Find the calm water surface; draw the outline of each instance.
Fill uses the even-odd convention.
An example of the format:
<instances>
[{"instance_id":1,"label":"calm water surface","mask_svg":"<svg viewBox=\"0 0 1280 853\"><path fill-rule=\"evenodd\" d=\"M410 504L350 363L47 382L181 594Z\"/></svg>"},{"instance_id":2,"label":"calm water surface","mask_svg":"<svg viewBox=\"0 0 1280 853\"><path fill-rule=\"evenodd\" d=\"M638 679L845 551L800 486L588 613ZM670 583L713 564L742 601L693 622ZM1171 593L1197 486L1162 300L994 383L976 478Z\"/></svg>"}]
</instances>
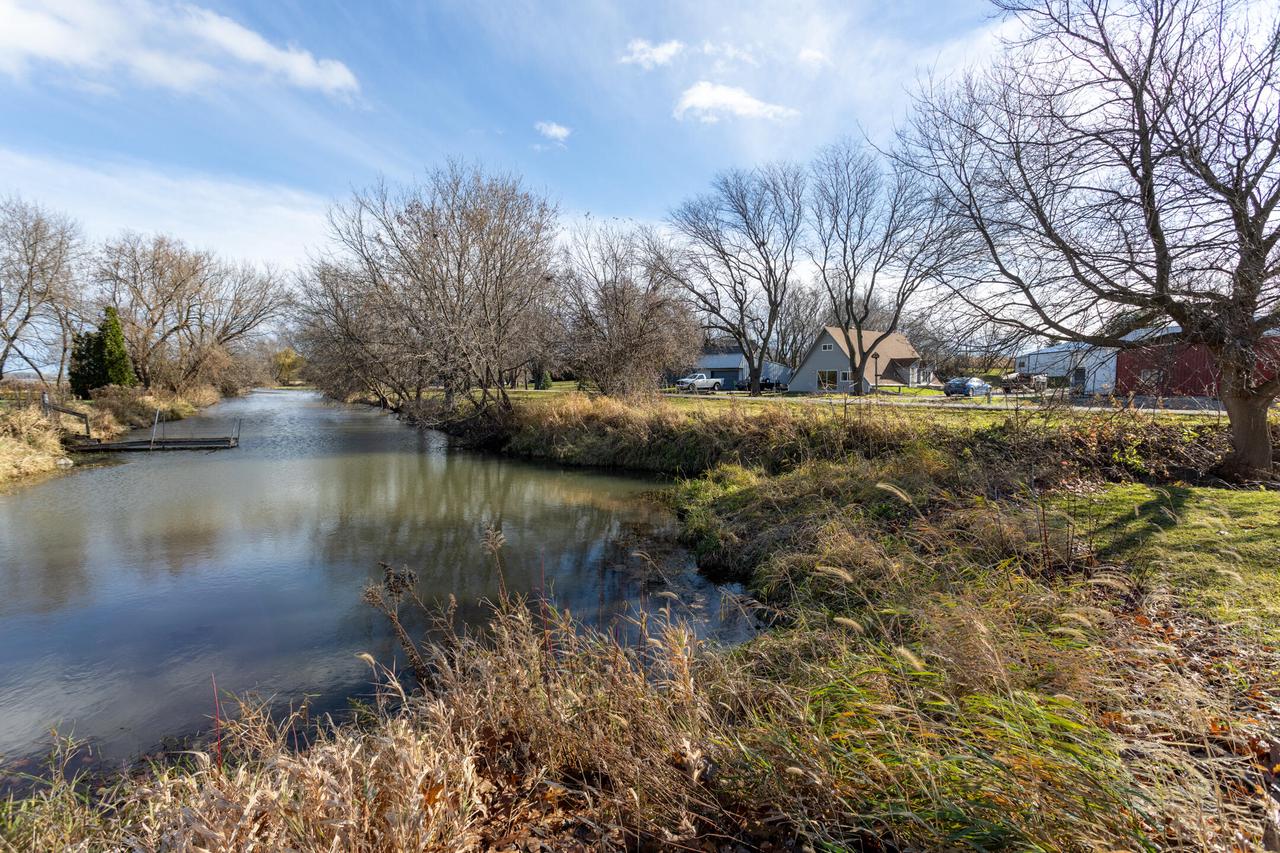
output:
<instances>
[{"instance_id":1,"label":"calm water surface","mask_svg":"<svg viewBox=\"0 0 1280 853\"><path fill-rule=\"evenodd\" d=\"M346 697L366 691L369 669L354 656L363 651L390 662L398 651L380 616L360 601L363 587L381 574L379 559L416 569L422 598L435 603L456 595L462 620L484 620L484 599L496 597L499 577L481 542L485 529L499 525L505 534L504 571L510 590L531 593L544 588L557 603L597 626L619 625L657 590L651 569L634 553L673 521L643 496L655 483L603 474L543 467L452 450L439 435L418 432L372 410L330 404L308 391L263 391L213 407L202 416L169 427L169 434L225 434L240 419L243 442L235 451L132 454L120 464L77 472L0 496L0 758L28 759L48 748L50 727L90 740L99 759L123 762L209 725L214 675L221 691L260 693L284 703L310 696L316 708L341 708ZM735 640L747 629L737 617L724 615L720 590L697 576L681 554L666 581L703 632Z\"/></svg>"}]
</instances>

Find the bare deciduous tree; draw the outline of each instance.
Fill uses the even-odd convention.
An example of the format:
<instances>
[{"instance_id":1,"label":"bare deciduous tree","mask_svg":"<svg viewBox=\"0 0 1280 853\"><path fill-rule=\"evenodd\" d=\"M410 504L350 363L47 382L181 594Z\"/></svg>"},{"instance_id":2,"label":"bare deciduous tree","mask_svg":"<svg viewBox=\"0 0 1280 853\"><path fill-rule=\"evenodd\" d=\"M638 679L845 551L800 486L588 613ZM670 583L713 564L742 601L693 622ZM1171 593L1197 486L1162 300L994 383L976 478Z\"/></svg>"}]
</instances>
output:
<instances>
[{"instance_id":1,"label":"bare deciduous tree","mask_svg":"<svg viewBox=\"0 0 1280 853\"><path fill-rule=\"evenodd\" d=\"M774 360L793 371L797 369L827 321L830 311L825 293L820 287L798 285L791 288L781 307L775 329L774 340L770 348L770 353Z\"/></svg>"},{"instance_id":2,"label":"bare deciduous tree","mask_svg":"<svg viewBox=\"0 0 1280 853\"><path fill-rule=\"evenodd\" d=\"M101 246L95 266L94 276L104 302L117 308L132 363L143 385L150 388L166 348L184 331L194 324L201 293L213 276L215 260L211 254L192 250L176 239L161 235L148 236L128 232Z\"/></svg>"},{"instance_id":3,"label":"bare deciduous tree","mask_svg":"<svg viewBox=\"0 0 1280 853\"><path fill-rule=\"evenodd\" d=\"M226 360L229 348L253 334L284 307L286 299L279 276L272 271L228 263L207 252L194 250L175 238L126 233L100 247L93 273L101 301L117 308L131 359L141 381L147 387L160 384L178 391L198 381L214 381L209 368Z\"/></svg>"},{"instance_id":4,"label":"bare deciduous tree","mask_svg":"<svg viewBox=\"0 0 1280 853\"><path fill-rule=\"evenodd\" d=\"M79 294L75 268L81 248L79 228L68 218L15 198L0 200L0 379L13 356L17 357L43 380L43 368L51 364L56 351L60 381L70 342L70 331Z\"/></svg>"},{"instance_id":5,"label":"bare deciduous tree","mask_svg":"<svg viewBox=\"0 0 1280 853\"><path fill-rule=\"evenodd\" d=\"M828 299L832 317L842 332L849 357L853 394L863 394L865 373L872 354L885 339L898 330L907 306L926 284L942 277L953 245L947 219L928 182L911 170L895 165L886 174L878 157L846 140L824 148L811 165L808 250Z\"/></svg>"},{"instance_id":6,"label":"bare deciduous tree","mask_svg":"<svg viewBox=\"0 0 1280 853\"><path fill-rule=\"evenodd\" d=\"M539 354L535 327L552 285L550 270L556 211L547 200L523 187L519 179L452 162L429 173L424 182L394 190L381 183L331 210L330 221L337 255L316 265L304 288L307 322L340 334L356 375L325 380L324 387L370 386L384 401L415 405L427 387L442 386L450 409L457 393L469 394L480 411L494 404L509 408L505 386ZM340 369L320 348L304 350L313 377L326 366ZM309 347L320 345L317 334L304 334L301 340Z\"/></svg>"},{"instance_id":7,"label":"bare deciduous tree","mask_svg":"<svg viewBox=\"0 0 1280 853\"><path fill-rule=\"evenodd\" d=\"M1108 2L1104 0L998 0L998 5L1021 22L1026 32L990 70L923 93L907 134L911 164L946 194L949 210L966 228L975 260L957 273L956 293L993 320L1053 339L1110 347L1136 347L1135 330L1174 324L1179 341L1206 347L1217 360L1220 395L1233 425L1233 450L1224 467L1246 477L1274 466L1266 411L1280 391L1273 336L1280 327L1280 35L1274 15L1263 21L1261 4L1207 0Z\"/></svg>"},{"instance_id":8,"label":"bare deciduous tree","mask_svg":"<svg viewBox=\"0 0 1280 853\"><path fill-rule=\"evenodd\" d=\"M943 380L964 375L981 375L1010 368L1015 360L1015 356L1028 340L1026 333L956 310L945 300L936 304L934 311L916 313L903 319L901 328L922 360L934 375ZM940 305L944 310L935 310Z\"/></svg>"},{"instance_id":9,"label":"bare deciduous tree","mask_svg":"<svg viewBox=\"0 0 1280 853\"><path fill-rule=\"evenodd\" d=\"M673 284L654 267L644 249L651 242L638 232L610 226L583 224L570 233L559 280L567 333L567 361L579 377L595 383L602 393L613 396L632 396L655 392L664 372L686 368L697 356L701 332Z\"/></svg>"},{"instance_id":10,"label":"bare deciduous tree","mask_svg":"<svg viewBox=\"0 0 1280 853\"><path fill-rule=\"evenodd\" d=\"M413 363L406 364L402 354L407 344L391 330L378 304L368 297L370 292L360 271L331 261L317 261L302 275L296 307L298 328L297 343L306 360L305 377L337 400L365 393L386 408L392 407L392 394L399 401L413 400L421 395L422 387L406 384L403 377L415 375Z\"/></svg>"},{"instance_id":11,"label":"bare deciduous tree","mask_svg":"<svg viewBox=\"0 0 1280 853\"><path fill-rule=\"evenodd\" d=\"M794 282L804 220L805 175L802 168L781 162L750 170L731 170L716 177L711 192L682 204L669 218L681 241L677 245L662 247L654 254L662 272L682 287L687 299L708 330L734 339L749 364L751 395L759 395L763 367L773 343L779 318Z\"/></svg>"},{"instance_id":12,"label":"bare deciduous tree","mask_svg":"<svg viewBox=\"0 0 1280 853\"><path fill-rule=\"evenodd\" d=\"M199 382L217 382L216 365L228 362L233 349L246 343L288 305L288 296L281 275L272 268L260 268L250 264L219 262L197 299L192 322L180 330L173 353L171 384L177 389Z\"/></svg>"}]
</instances>

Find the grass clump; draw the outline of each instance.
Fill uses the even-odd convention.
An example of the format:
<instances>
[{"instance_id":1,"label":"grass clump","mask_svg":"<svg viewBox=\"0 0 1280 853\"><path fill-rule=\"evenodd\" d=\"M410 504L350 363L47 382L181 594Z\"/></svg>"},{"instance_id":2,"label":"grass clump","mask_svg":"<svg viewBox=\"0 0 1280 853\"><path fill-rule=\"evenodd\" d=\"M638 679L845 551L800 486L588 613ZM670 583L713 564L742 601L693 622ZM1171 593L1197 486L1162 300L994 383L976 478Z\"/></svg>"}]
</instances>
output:
<instances>
[{"instance_id":1,"label":"grass clump","mask_svg":"<svg viewBox=\"0 0 1280 853\"><path fill-rule=\"evenodd\" d=\"M933 807L928 847L1107 849L1151 846L1163 849L1231 849L1233 835L1260 840L1273 778L1265 769L1280 726L1280 659L1273 645L1280 623L1275 601L1280 508L1274 492L1131 484L1039 491L989 467L904 456L807 464L775 476L728 468L682 485L674 497L695 550L716 567L730 567L764 599L779 626L765 646L791 636L802 648L782 671L817 674L816 696L857 695L867 687L848 673L881 673L895 655L921 680L920 694L874 693L877 726L889 726L901 709L923 708L933 728L909 727L889 742L859 748L859 763L905 770L920 742L937 743L962 766L964 755L998 756L1000 768L1027 768L1016 802L1038 803L1041 789L1103 803L1122 822L1090 827L1083 819L1053 845L1036 833L1033 812L986 830L990 802L1006 806L1002 789L987 798L942 792L964 774L948 760L919 773L910 784L894 773L904 799L892 805L915 818ZM813 633L844 628L862 648L834 666ZM994 708L1038 709L1065 722L1054 735L992 713ZM1014 742L988 743L993 731L1018 736ZM966 713L984 708L984 725L975 727ZM901 839L908 828L886 824L886 836Z\"/></svg>"},{"instance_id":2,"label":"grass clump","mask_svg":"<svg viewBox=\"0 0 1280 853\"><path fill-rule=\"evenodd\" d=\"M57 428L34 407L0 408L0 485L55 470L59 459L64 456Z\"/></svg>"},{"instance_id":3,"label":"grass clump","mask_svg":"<svg viewBox=\"0 0 1280 853\"><path fill-rule=\"evenodd\" d=\"M185 765L153 768L86 798L74 782L53 781L35 795L0 806L0 837L14 849L102 848L169 849L419 850L504 849L534 839L555 849L670 849L734 843L792 848L803 839L844 848L885 843L934 849L1052 848L1062 836L1136 840L1141 834L1112 739L1070 701L1007 691L950 696L945 678L913 653L835 627L779 636L729 655L697 642L685 627L659 616L638 625L639 642L629 647L558 614L509 601L499 606L484 637L452 637L422 650L433 663L429 689L406 695L388 678L386 695L360 724L324 727L305 749L294 749L296 719L274 722L252 705L227 724L218 749L195 754Z\"/></svg>"},{"instance_id":4,"label":"grass clump","mask_svg":"<svg viewBox=\"0 0 1280 853\"><path fill-rule=\"evenodd\" d=\"M114 423L116 430L151 427L159 410L161 420L168 421L181 420L192 416L199 409L216 403L221 397L215 389L206 386L193 389L181 395L115 386L109 386L95 390L91 404L95 417L99 419L104 434L110 434Z\"/></svg>"}]
</instances>

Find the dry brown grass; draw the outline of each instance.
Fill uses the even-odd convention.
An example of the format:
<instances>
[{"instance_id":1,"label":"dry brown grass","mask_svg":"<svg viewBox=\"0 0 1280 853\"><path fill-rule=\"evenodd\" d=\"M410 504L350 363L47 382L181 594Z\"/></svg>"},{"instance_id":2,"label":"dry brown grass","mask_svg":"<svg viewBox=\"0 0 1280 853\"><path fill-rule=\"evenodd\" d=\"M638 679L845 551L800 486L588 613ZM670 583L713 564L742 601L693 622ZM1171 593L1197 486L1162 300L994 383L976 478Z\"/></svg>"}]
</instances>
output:
<instances>
[{"instance_id":1,"label":"dry brown grass","mask_svg":"<svg viewBox=\"0 0 1280 853\"><path fill-rule=\"evenodd\" d=\"M902 454L938 453L1004 472L1016 465L1018 478L1056 480L1081 473L1109 479L1195 477L1212 469L1228 448L1228 433L1223 425L1189 422L1130 411L1010 413L971 420L940 416L933 412L855 401L841 405L761 405L733 402L714 407L685 408L660 399L628 403L607 397L568 393L517 404L511 414L494 421L464 420L445 425L481 445L507 453L570 464L628 468L692 477L726 462L777 472L811 461Z\"/></svg>"},{"instance_id":2,"label":"dry brown grass","mask_svg":"<svg viewBox=\"0 0 1280 853\"><path fill-rule=\"evenodd\" d=\"M81 435L82 422L61 414L55 422L42 415L38 406L33 405L11 405L0 408L0 484L12 483L54 471L66 453L61 442L62 433ZM69 407L85 412L89 417L93 437L100 439L110 439L130 429L150 427L158 409L165 420L175 420L191 416L200 407L211 405L220 399L217 390L207 387L197 388L183 396L147 393L139 389L109 387L99 390L91 403L67 403ZM36 392L32 391L32 400L38 399Z\"/></svg>"},{"instance_id":3,"label":"dry brown grass","mask_svg":"<svg viewBox=\"0 0 1280 853\"><path fill-rule=\"evenodd\" d=\"M798 835L845 846L873 836L940 842L963 816L974 826L998 816L1036 781L1043 813L1017 808L983 833L1045 843L1066 830L1123 837L1128 818L1084 812L1072 797L1115 803L1116 795L1064 752L1037 744L1036 767L1008 769L979 758L982 748L1022 749L1021 732L972 731L990 716L1024 728L1045 712L1029 699L940 708L907 655L860 649L836 635L821 636L828 663L785 684L752 675L700 646L679 626L655 627L633 650L558 619L544 626L524 607L508 607L497 613L489 640L436 649L439 681L429 696L396 697L370 725L329 728L307 750L292 750L290 724L274 724L253 707L225 727L220 752L197 753L185 767L156 769L119 784L90 805L71 784L56 783L0 812L0 836L11 849L263 849L379 851L505 849L534 838L556 849L686 848L732 840L787 844ZM755 663L783 665L796 649L783 644ZM939 815L951 796L970 799L968 815ZM1071 747L1071 733L1045 716L1044 726ZM1104 749L1098 756L1107 773L1113 762ZM950 763L952 782L937 774ZM1068 705L1053 714L1076 717Z\"/></svg>"},{"instance_id":4,"label":"dry brown grass","mask_svg":"<svg viewBox=\"0 0 1280 853\"><path fill-rule=\"evenodd\" d=\"M557 849L706 849L724 844L849 848L1104 850L1129 849L1231 850L1259 839L1256 793L1245 789L1260 725L1248 724L1190 650L1228 642L1229 634L1167 622L1154 602L1123 607L1087 581L1054 590L1015 570L998 583L912 589L893 603L882 594L876 607L850 605L861 579L837 564L816 572L833 610L791 610L793 623L730 653L709 647L661 613L641 622L630 645L577 625L566 615L512 601L498 607L484 635L451 635L421 649L431 675L426 692L406 694L388 672L377 670L385 689L377 706L350 723L311 730L296 717L273 723L257 706L245 706L213 745L177 766L149 768L103 792L59 781L0 808L0 845L12 849L259 849L388 851L522 849L525 842Z\"/></svg>"},{"instance_id":5,"label":"dry brown grass","mask_svg":"<svg viewBox=\"0 0 1280 853\"><path fill-rule=\"evenodd\" d=\"M939 800L952 802L958 828L977 833L987 825L989 847L1019 846L1032 840L1048 849L1126 849L1142 840L1161 849L1210 850L1251 849L1261 841L1270 776L1262 771L1280 731L1280 655L1233 625L1216 624L1189 611L1176 566L1163 569L1128 562L1136 553L1113 550L1108 560L1094 551L1092 529L1060 506L1024 498L995 500L958 491L954 478L934 472L922 478L909 458L810 464L778 476L731 468L683 486L679 499L693 543L704 553L737 565L738 575L766 596L794 637L845 627L856 647L839 667L820 644L798 653L792 666L827 672L819 719L853 714L869 726L897 732L889 741L841 732L859 744L854 764L889 765L912 815L945 827ZM996 756L1027 793L1010 801L1007 783L979 775L982 796L941 797L961 769L937 763L937 748L945 748L960 762L976 753ZM1095 826L1069 817L1074 807L1060 798L1100 801L1113 796L1112 817L1132 820ZM1047 844L1023 803L1056 810L1068 833ZM878 646L884 660L907 659L910 678L893 677L867 653ZM985 811L992 801L1007 809L1000 820ZM1068 753L1083 762L1070 773Z\"/></svg>"},{"instance_id":6,"label":"dry brown grass","mask_svg":"<svg viewBox=\"0 0 1280 853\"><path fill-rule=\"evenodd\" d=\"M12 849L278 849L311 850L600 849L706 849L724 844L781 848L1101 851L1148 849L1229 851L1259 846L1268 779L1258 769L1280 727L1277 653L1187 610L1170 576L1132 562L1133 551L1102 554L1070 511L1032 494L1045 480L1011 452L1011 438L1108 458L1169 436L1114 425L1067 438L976 428L967 455L882 424L814 426L804 417L738 421L733 413L699 420L662 410L644 413L598 401L571 401L513 435L556 439L545 452L575 461L628 452L631 460L706 463L709 437L740 463L775 446L782 463L722 464L675 490L687 535L706 565L718 563L751 585L774 628L729 651L697 642L686 628L660 614L638 624L629 643L595 632L541 606L503 601L483 633L459 636L444 626L436 642L411 646L425 689L407 694L382 670L383 701L353 722L311 733L248 706L219 743L180 766L151 768L86 800L87 786L55 782L0 809L0 839ZM394 616L412 584L390 570L368 598Z\"/></svg>"},{"instance_id":7,"label":"dry brown grass","mask_svg":"<svg viewBox=\"0 0 1280 853\"><path fill-rule=\"evenodd\" d=\"M28 477L50 472L56 469L58 459L64 456L57 430L49 420L42 416L38 408L33 406L10 409L0 409L0 485Z\"/></svg>"},{"instance_id":8,"label":"dry brown grass","mask_svg":"<svg viewBox=\"0 0 1280 853\"><path fill-rule=\"evenodd\" d=\"M557 617L544 626L523 606L507 606L496 614L487 642L454 637L450 648L434 648L437 682L431 694L406 695L385 670L377 672L386 687L376 712L359 725L325 726L306 749L295 750L297 717L274 723L257 707L243 705L238 719L225 723L218 749L195 754L181 767L151 768L86 803L74 782L54 781L28 797L0 807L0 845L7 849L216 849L400 851L508 848L521 839L540 838L556 849L620 849L638 836L665 843L705 834L723 814L704 787L707 699L695 689L696 648L689 633L676 625L654 630L644 648L630 651Z\"/></svg>"},{"instance_id":9,"label":"dry brown grass","mask_svg":"<svg viewBox=\"0 0 1280 853\"><path fill-rule=\"evenodd\" d=\"M104 433L109 434L114 423L118 429L143 428L151 426L158 410L162 419L170 421L183 419L192 415L200 408L211 405L220 399L219 393L211 387L201 387L185 392L181 395L157 391L149 392L142 389L111 386L95 391L92 402L94 417L98 418Z\"/></svg>"}]
</instances>

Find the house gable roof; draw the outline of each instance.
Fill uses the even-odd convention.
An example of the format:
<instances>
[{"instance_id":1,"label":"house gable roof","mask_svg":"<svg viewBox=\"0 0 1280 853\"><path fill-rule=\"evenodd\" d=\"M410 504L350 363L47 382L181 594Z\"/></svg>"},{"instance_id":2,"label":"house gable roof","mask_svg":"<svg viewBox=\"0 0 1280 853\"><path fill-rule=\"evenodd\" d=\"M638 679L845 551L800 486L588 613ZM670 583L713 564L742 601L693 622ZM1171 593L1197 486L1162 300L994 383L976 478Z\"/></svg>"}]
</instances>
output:
<instances>
[{"instance_id":1,"label":"house gable roof","mask_svg":"<svg viewBox=\"0 0 1280 853\"><path fill-rule=\"evenodd\" d=\"M890 361L914 361L919 359L919 355L905 336L899 332L893 332L880 342L870 354L877 353L883 358ZM826 334L830 336L840 350L846 357L850 356L842 328L835 326L826 326L805 355L806 362ZM862 347L867 347L885 332L881 331L864 329L861 336ZM850 329L850 338L856 337L856 332Z\"/></svg>"}]
</instances>

